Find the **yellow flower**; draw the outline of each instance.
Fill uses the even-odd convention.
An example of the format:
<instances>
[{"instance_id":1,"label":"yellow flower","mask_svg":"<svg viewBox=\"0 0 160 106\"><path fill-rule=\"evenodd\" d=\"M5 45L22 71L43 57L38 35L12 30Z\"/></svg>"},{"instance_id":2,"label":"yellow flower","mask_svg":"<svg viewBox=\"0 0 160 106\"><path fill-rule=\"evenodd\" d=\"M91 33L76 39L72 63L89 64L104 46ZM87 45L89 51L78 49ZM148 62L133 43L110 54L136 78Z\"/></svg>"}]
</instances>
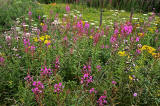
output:
<instances>
[{"instance_id":1,"label":"yellow flower","mask_svg":"<svg viewBox=\"0 0 160 106\"><path fill-rule=\"evenodd\" d=\"M119 56L127 56L126 52L124 51L120 51L118 52Z\"/></svg>"},{"instance_id":2,"label":"yellow flower","mask_svg":"<svg viewBox=\"0 0 160 106\"><path fill-rule=\"evenodd\" d=\"M92 35L88 38L93 39L93 36Z\"/></svg>"},{"instance_id":3,"label":"yellow flower","mask_svg":"<svg viewBox=\"0 0 160 106\"><path fill-rule=\"evenodd\" d=\"M83 20L82 22L83 26L85 23Z\"/></svg>"},{"instance_id":4,"label":"yellow flower","mask_svg":"<svg viewBox=\"0 0 160 106\"><path fill-rule=\"evenodd\" d=\"M145 34L141 33L138 33L138 36L143 36Z\"/></svg>"},{"instance_id":5,"label":"yellow flower","mask_svg":"<svg viewBox=\"0 0 160 106\"><path fill-rule=\"evenodd\" d=\"M47 36L46 34L45 39L50 39L51 38L48 34Z\"/></svg>"},{"instance_id":6,"label":"yellow flower","mask_svg":"<svg viewBox=\"0 0 160 106\"><path fill-rule=\"evenodd\" d=\"M45 24L43 23L39 24L42 26Z\"/></svg>"},{"instance_id":7,"label":"yellow flower","mask_svg":"<svg viewBox=\"0 0 160 106\"><path fill-rule=\"evenodd\" d=\"M44 44L50 44L52 42L50 40L46 40L45 39Z\"/></svg>"},{"instance_id":8,"label":"yellow flower","mask_svg":"<svg viewBox=\"0 0 160 106\"><path fill-rule=\"evenodd\" d=\"M38 38L36 37L33 38L35 42L38 42Z\"/></svg>"},{"instance_id":9,"label":"yellow flower","mask_svg":"<svg viewBox=\"0 0 160 106\"><path fill-rule=\"evenodd\" d=\"M152 33L154 33L154 30L152 28L148 28L148 31Z\"/></svg>"},{"instance_id":10,"label":"yellow flower","mask_svg":"<svg viewBox=\"0 0 160 106\"><path fill-rule=\"evenodd\" d=\"M155 58L160 58L160 53L152 53L152 56Z\"/></svg>"},{"instance_id":11,"label":"yellow flower","mask_svg":"<svg viewBox=\"0 0 160 106\"><path fill-rule=\"evenodd\" d=\"M42 41L44 41L45 36L41 36L40 39Z\"/></svg>"},{"instance_id":12,"label":"yellow flower","mask_svg":"<svg viewBox=\"0 0 160 106\"><path fill-rule=\"evenodd\" d=\"M140 27L140 24L137 24L137 27Z\"/></svg>"},{"instance_id":13,"label":"yellow flower","mask_svg":"<svg viewBox=\"0 0 160 106\"><path fill-rule=\"evenodd\" d=\"M129 75L129 79L132 80L133 80L132 76Z\"/></svg>"},{"instance_id":14,"label":"yellow flower","mask_svg":"<svg viewBox=\"0 0 160 106\"><path fill-rule=\"evenodd\" d=\"M155 49L154 48L150 46L144 45L141 49L142 51L145 50L149 53L151 54L155 51L157 50Z\"/></svg>"}]
</instances>

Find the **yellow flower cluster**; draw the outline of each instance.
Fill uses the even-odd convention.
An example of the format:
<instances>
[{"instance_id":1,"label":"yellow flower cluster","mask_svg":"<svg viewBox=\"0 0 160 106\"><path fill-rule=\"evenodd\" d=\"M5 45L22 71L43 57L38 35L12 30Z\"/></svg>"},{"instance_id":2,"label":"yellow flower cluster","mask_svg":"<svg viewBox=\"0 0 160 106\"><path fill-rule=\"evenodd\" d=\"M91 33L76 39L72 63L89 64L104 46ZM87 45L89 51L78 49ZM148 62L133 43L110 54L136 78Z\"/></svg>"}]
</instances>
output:
<instances>
[{"instance_id":1,"label":"yellow flower cluster","mask_svg":"<svg viewBox=\"0 0 160 106\"><path fill-rule=\"evenodd\" d=\"M44 26L44 23L39 24L42 26Z\"/></svg>"},{"instance_id":2,"label":"yellow flower cluster","mask_svg":"<svg viewBox=\"0 0 160 106\"><path fill-rule=\"evenodd\" d=\"M160 53L152 53L152 56L155 58L160 58Z\"/></svg>"},{"instance_id":3,"label":"yellow flower cluster","mask_svg":"<svg viewBox=\"0 0 160 106\"><path fill-rule=\"evenodd\" d=\"M139 35L140 37L144 35L143 33L138 33L138 37Z\"/></svg>"},{"instance_id":4,"label":"yellow flower cluster","mask_svg":"<svg viewBox=\"0 0 160 106\"><path fill-rule=\"evenodd\" d=\"M154 48L150 46L144 45L141 49L141 51L147 50L146 51L151 54L155 51L157 50L155 49Z\"/></svg>"},{"instance_id":5,"label":"yellow flower cluster","mask_svg":"<svg viewBox=\"0 0 160 106\"><path fill-rule=\"evenodd\" d=\"M38 39L37 37L33 38L35 42L42 41L40 42L44 42L44 44L50 44L51 43L50 38L52 38L48 35L44 35L46 36L42 36Z\"/></svg>"},{"instance_id":6,"label":"yellow flower cluster","mask_svg":"<svg viewBox=\"0 0 160 106\"><path fill-rule=\"evenodd\" d=\"M93 39L93 36L92 35L88 38Z\"/></svg>"},{"instance_id":7,"label":"yellow flower cluster","mask_svg":"<svg viewBox=\"0 0 160 106\"><path fill-rule=\"evenodd\" d=\"M124 51L119 51L118 54L120 56L127 56L126 52Z\"/></svg>"},{"instance_id":8,"label":"yellow flower cluster","mask_svg":"<svg viewBox=\"0 0 160 106\"><path fill-rule=\"evenodd\" d=\"M145 50L149 53L152 54L153 57L156 58L160 58L160 53L155 53L156 49L150 46L144 45L141 49L142 51Z\"/></svg>"},{"instance_id":9,"label":"yellow flower cluster","mask_svg":"<svg viewBox=\"0 0 160 106\"><path fill-rule=\"evenodd\" d=\"M132 80L133 80L133 77L129 75L129 79Z\"/></svg>"}]
</instances>

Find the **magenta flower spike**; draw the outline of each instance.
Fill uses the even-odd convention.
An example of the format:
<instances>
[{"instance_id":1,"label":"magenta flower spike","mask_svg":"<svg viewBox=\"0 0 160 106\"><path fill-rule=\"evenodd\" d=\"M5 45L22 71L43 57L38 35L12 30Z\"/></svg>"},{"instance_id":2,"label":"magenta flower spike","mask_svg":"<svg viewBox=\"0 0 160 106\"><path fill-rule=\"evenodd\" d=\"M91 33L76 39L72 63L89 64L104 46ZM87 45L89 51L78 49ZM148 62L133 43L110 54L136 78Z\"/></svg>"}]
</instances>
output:
<instances>
[{"instance_id":1,"label":"magenta flower spike","mask_svg":"<svg viewBox=\"0 0 160 106\"><path fill-rule=\"evenodd\" d=\"M66 5L66 12L69 13L70 12L70 8L69 5Z\"/></svg>"},{"instance_id":2,"label":"magenta flower spike","mask_svg":"<svg viewBox=\"0 0 160 106\"><path fill-rule=\"evenodd\" d=\"M106 103L107 105L106 96L100 96L100 97L97 102L99 105L100 106L104 106Z\"/></svg>"},{"instance_id":3,"label":"magenta flower spike","mask_svg":"<svg viewBox=\"0 0 160 106\"><path fill-rule=\"evenodd\" d=\"M60 84L55 84L54 87L54 91L55 93L59 93L63 92L64 85L63 87L62 83L58 83Z\"/></svg>"}]
</instances>

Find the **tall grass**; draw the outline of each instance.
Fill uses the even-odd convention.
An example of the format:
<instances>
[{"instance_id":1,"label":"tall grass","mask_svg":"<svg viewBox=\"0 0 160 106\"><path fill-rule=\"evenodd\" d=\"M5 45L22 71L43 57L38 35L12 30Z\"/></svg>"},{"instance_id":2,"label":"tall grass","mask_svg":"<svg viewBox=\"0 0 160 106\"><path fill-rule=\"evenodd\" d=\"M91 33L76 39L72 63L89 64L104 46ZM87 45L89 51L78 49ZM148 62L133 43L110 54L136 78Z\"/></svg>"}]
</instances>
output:
<instances>
[{"instance_id":1,"label":"tall grass","mask_svg":"<svg viewBox=\"0 0 160 106\"><path fill-rule=\"evenodd\" d=\"M87 4L87 6L92 7L96 7L96 8L100 7L101 3L99 2L103 1L103 4L106 9L108 6L112 8L119 9L123 9L129 11L133 8L137 11L147 12L149 11L153 11L155 9L156 12L160 12L160 0L62 0L63 2L68 3L73 3L78 2L82 4Z\"/></svg>"}]
</instances>

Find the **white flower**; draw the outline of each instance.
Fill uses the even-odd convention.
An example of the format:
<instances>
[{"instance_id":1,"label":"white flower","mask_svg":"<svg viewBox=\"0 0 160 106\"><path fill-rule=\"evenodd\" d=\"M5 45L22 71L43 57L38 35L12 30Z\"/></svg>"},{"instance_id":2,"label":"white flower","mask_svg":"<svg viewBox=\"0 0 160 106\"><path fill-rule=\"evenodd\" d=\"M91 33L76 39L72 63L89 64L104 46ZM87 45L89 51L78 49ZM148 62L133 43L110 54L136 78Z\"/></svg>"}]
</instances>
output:
<instances>
[{"instance_id":1,"label":"white flower","mask_svg":"<svg viewBox=\"0 0 160 106\"><path fill-rule=\"evenodd\" d=\"M95 25L95 23L91 23L91 25Z\"/></svg>"},{"instance_id":2,"label":"white flower","mask_svg":"<svg viewBox=\"0 0 160 106\"><path fill-rule=\"evenodd\" d=\"M125 10L121 10L121 12L125 12Z\"/></svg>"},{"instance_id":3,"label":"white flower","mask_svg":"<svg viewBox=\"0 0 160 106\"><path fill-rule=\"evenodd\" d=\"M138 18L132 18L135 20L140 19Z\"/></svg>"},{"instance_id":4,"label":"white flower","mask_svg":"<svg viewBox=\"0 0 160 106\"><path fill-rule=\"evenodd\" d=\"M64 14L64 16L69 16L66 14Z\"/></svg>"}]
</instances>

